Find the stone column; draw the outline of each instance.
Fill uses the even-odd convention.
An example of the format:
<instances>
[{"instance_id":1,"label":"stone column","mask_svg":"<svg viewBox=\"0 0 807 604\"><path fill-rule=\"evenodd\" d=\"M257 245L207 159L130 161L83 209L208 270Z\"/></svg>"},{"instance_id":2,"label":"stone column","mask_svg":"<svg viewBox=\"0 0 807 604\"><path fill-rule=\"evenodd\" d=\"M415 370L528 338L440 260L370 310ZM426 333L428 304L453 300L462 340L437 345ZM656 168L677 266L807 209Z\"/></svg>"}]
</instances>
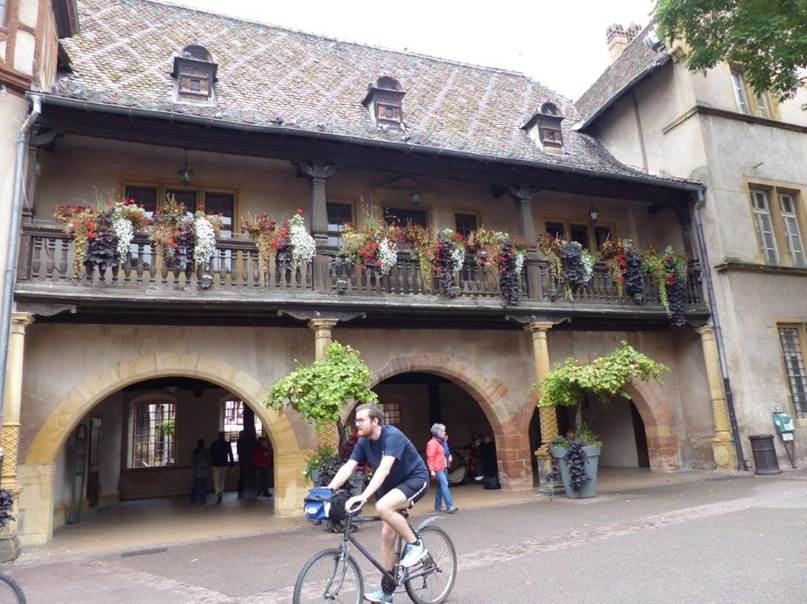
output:
<instances>
[{"instance_id":1,"label":"stone column","mask_svg":"<svg viewBox=\"0 0 807 604\"><path fill-rule=\"evenodd\" d=\"M717 470L733 470L736 466L736 454L732 436L727 403L720 368L713 326L707 325L695 329L700 336L702 345L711 401L715 433L712 439L713 454Z\"/></svg>"},{"instance_id":2,"label":"stone column","mask_svg":"<svg viewBox=\"0 0 807 604\"><path fill-rule=\"evenodd\" d=\"M24 346L26 327L35 321L31 313L13 312L11 322L11 329L7 354L6 377L3 407L3 426L0 441L3 452L2 470L0 474L0 487L11 492L15 501L13 515L17 517L20 489L17 479L17 460L19 439L22 389ZM8 531L9 539L0 540L0 560L8 560L16 558L19 553L19 544L16 523L12 521Z\"/></svg>"},{"instance_id":3,"label":"stone column","mask_svg":"<svg viewBox=\"0 0 807 604\"><path fill-rule=\"evenodd\" d=\"M333 342L332 331L339 321L335 319L313 319L308 322L308 326L314 331L315 337L315 359L319 360L325 357L328 347ZM338 448L339 442L339 436L336 424L325 428L318 434L318 443L320 447L331 447L335 452Z\"/></svg>"},{"instance_id":4,"label":"stone column","mask_svg":"<svg viewBox=\"0 0 807 604\"><path fill-rule=\"evenodd\" d=\"M540 421L541 445L535 452L538 462L539 486L540 492L556 492L557 485L547 483L547 477L552 473L553 463L549 451L549 443L558 435L557 412L555 407L538 407ZM550 322L531 322L525 326L525 330L529 332L531 337L533 358L535 370L536 383L540 383L550 370L550 362L547 338L547 332L554 324Z\"/></svg>"}]
</instances>

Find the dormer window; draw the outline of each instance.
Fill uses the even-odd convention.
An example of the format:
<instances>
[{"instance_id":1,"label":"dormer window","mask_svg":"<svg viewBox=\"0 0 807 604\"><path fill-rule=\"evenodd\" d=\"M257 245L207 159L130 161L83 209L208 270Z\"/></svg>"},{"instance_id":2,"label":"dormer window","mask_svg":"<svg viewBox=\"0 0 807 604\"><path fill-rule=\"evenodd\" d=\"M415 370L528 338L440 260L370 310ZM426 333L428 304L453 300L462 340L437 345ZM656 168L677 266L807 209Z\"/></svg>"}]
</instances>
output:
<instances>
[{"instance_id":1,"label":"dormer window","mask_svg":"<svg viewBox=\"0 0 807 604\"><path fill-rule=\"evenodd\" d=\"M178 102L188 102L198 104L213 104L215 100L215 88L217 65L213 60L211 55L204 47L197 45L191 45L185 47L178 56L174 57L174 69L172 75L176 80L176 98Z\"/></svg>"},{"instance_id":2,"label":"dormer window","mask_svg":"<svg viewBox=\"0 0 807 604\"><path fill-rule=\"evenodd\" d=\"M552 152L563 152L563 139L561 126L561 122L564 118L555 104L551 102L545 102L540 108L522 127L528 134L533 141L540 146L542 150Z\"/></svg>"},{"instance_id":3,"label":"dormer window","mask_svg":"<svg viewBox=\"0 0 807 604\"><path fill-rule=\"evenodd\" d=\"M367 108L377 124L398 127L402 126L402 101L404 93L399 82L393 78L386 76L382 76L373 84L368 84L368 91L363 101L363 105Z\"/></svg>"}]
</instances>

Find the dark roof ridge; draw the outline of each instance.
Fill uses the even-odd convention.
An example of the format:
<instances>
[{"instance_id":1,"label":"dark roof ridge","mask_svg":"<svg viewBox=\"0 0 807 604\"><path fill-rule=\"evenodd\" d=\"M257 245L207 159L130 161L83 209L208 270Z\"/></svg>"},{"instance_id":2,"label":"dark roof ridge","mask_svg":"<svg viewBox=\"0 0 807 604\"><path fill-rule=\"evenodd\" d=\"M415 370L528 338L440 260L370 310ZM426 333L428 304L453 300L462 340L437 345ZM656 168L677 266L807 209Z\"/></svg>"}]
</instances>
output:
<instances>
[{"instance_id":1,"label":"dark roof ridge","mask_svg":"<svg viewBox=\"0 0 807 604\"><path fill-rule=\"evenodd\" d=\"M374 49L380 51L425 59L448 64L477 69L519 77L541 86L559 97L564 99L571 103L573 100L549 88L541 82L532 78L526 74L521 72L498 67L488 66L435 56L423 53L389 48L379 45L341 39L333 36L319 34L286 26L278 25L254 19L244 18L229 14L209 10L205 10L184 4L180 1L162 0L126 0L130 3L135 2L146 2L152 4L171 7L239 22L252 24L311 37L321 40L330 41L335 43Z\"/></svg>"}]
</instances>

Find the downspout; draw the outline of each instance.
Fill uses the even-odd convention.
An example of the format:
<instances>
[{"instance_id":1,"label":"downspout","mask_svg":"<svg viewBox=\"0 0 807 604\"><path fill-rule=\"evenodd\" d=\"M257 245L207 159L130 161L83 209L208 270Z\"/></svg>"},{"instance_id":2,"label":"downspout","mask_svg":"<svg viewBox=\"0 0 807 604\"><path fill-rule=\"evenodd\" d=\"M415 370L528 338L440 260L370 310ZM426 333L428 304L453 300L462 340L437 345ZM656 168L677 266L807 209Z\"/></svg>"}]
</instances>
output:
<instances>
[{"instance_id":1,"label":"downspout","mask_svg":"<svg viewBox=\"0 0 807 604\"><path fill-rule=\"evenodd\" d=\"M2 307L2 314L0 321L0 421L2 421L11 317L16 272L18 245L20 236L19 227L21 216L25 167L25 157L29 139L29 131L41 113L42 101L39 95L30 95L33 105L31 111L21 126L18 137L12 201L8 229L7 261L4 276ZM3 450L0 446L0 467L2 466Z\"/></svg>"},{"instance_id":2,"label":"downspout","mask_svg":"<svg viewBox=\"0 0 807 604\"><path fill-rule=\"evenodd\" d=\"M704 195L705 187L701 187L697 192L697 201L694 208L694 220L701 262L702 277L706 287L715 335L715 339L719 362L725 393L731 427L737 458L737 470L748 470L745 462L733 400L725 349L711 274L710 266L700 212L701 207L706 203Z\"/></svg>"}]
</instances>

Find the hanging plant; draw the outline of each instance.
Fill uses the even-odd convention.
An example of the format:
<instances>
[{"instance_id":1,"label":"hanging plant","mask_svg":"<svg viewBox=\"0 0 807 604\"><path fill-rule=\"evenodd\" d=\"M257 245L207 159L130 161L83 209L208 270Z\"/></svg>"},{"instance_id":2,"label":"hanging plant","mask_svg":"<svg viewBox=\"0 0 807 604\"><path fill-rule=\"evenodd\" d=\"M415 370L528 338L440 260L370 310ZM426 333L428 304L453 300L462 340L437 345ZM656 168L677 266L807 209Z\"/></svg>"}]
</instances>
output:
<instances>
[{"instance_id":1,"label":"hanging plant","mask_svg":"<svg viewBox=\"0 0 807 604\"><path fill-rule=\"evenodd\" d=\"M288 236L289 246L291 253L291 266L292 270L296 270L299 266L305 266L311 262L316 252L316 245L315 241L306 228L302 210L298 209L296 213L288 220Z\"/></svg>"},{"instance_id":2,"label":"hanging plant","mask_svg":"<svg viewBox=\"0 0 807 604\"><path fill-rule=\"evenodd\" d=\"M689 270L689 263L684 255L676 253L669 245L665 250L663 260L666 274L665 279L665 285L668 301L668 313L674 326L680 327L686 324L685 312L687 285Z\"/></svg>"},{"instance_id":3,"label":"hanging plant","mask_svg":"<svg viewBox=\"0 0 807 604\"><path fill-rule=\"evenodd\" d=\"M193 258L196 266L206 267L215 252L216 246L216 238L222 227L222 222L220 216L210 215L206 215L200 211L195 214L193 222L194 246Z\"/></svg>"},{"instance_id":4,"label":"hanging plant","mask_svg":"<svg viewBox=\"0 0 807 604\"><path fill-rule=\"evenodd\" d=\"M353 265L358 266L363 273L368 269L374 270L384 276L398 263L398 254L397 241L400 236L400 229L377 220L372 220L368 217L362 227L357 227L347 224L341 233L340 246L338 254L349 261Z\"/></svg>"},{"instance_id":5,"label":"hanging plant","mask_svg":"<svg viewBox=\"0 0 807 604\"><path fill-rule=\"evenodd\" d=\"M132 200L126 198L122 201L99 203L93 208L75 205L58 206L54 211L54 217L57 221L64 222L64 231L73 237L75 249L73 271L75 280L79 278L82 266L91 271L97 265L102 273L109 267L125 264L128 257L131 242L135 234L149 224L145 211Z\"/></svg>"},{"instance_id":6,"label":"hanging plant","mask_svg":"<svg viewBox=\"0 0 807 604\"><path fill-rule=\"evenodd\" d=\"M594 259L589 251L584 249L581 243L559 239L549 234L543 234L539 239L539 247L546 257L549 264L550 276L557 282L562 283L565 298L570 301L574 301L574 294L576 290L588 284L591 279L593 272Z\"/></svg>"},{"instance_id":7,"label":"hanging plant","mask_svg":"<svg viewBox=\"0 0 807 604\"><path fill-rule=\"evenodd\" d=\"M514 247L509 241L505 241L500 246L497 253L495 263L499 277L499 284L502 295L507 303L512 304L517 304L521 291L521 277L523 270L525 258L525 252Z\"/></svg>"},{"instance_id":8,"label":"hanging plant","mask_svg":"<svg viewBox=\"0 0 807 604\"><path fill-rule=\"evenodd\" d=\"M465 256L465 247L461 235L447 228L441 230L438 234L432 261L437 276L438 286L441 292L448 297L453 297L457 294L455 286L455 277L461 270L464 264Z\"/></svg>"},{"instance_id":9,"label":"hanging plant","mask_svg":"<svg viewBox=\"0 0 807 604\"><path fill-rule=\"evenodd\" d=\"M602 245L600 251L599 259L605 266L613 282L617 288L619 296L624 295L624 288L625 272L627 264L627 250L632 249L633 245L631 239L620 239L614 240L608 239Z\"/></svg>"},{"instance_id":10,"label":"hanging plant","mask_svg":"<svg viewBox=\"0 0 807 604\"><path fill-rule=\"evenodd\" d=\"M184 205L176 200L173 195L168 195L161 207L154 212L152 228L149 239L169 265L178 266L181 270L185 269L189 260L193 253L194 234L192 230L193 220L189 215Z\"/></svg>"},{"instance_id":11,"label":"hanging plant","mask_svg":"<svg viewBox=\"0 0 807 604\"><path fill-rule=\"evenodd\" d=\"M334 341L329 347L325 356L309 365L297 369L273 385L265 402L266 406L279 411L286 407L290 407L315 426L318 431L339 421L341 407L352 402L365 403L375 403L378 399L377 394L370 389L371 373L357 351Z\"/></svg>"},{"instance_id":12,"label":"hanging plant","mask_svg":"<svg viewBox=\"0 0 807 604\"><path fill-rule=\"evenodd\" d=\"M589 364L581 365L575 357L567 358L564 364L555 366L539 384L534 384L533 388L540 390L541 394L538 406L577 406L576 432L580 431L582 424L582 403L586 393L590 393L599 401L605 403L613 396L620 396L630 400L629 394L625 390L625 386L635 380L660 382L662 373L668 370L666 366L653 360L622 341L622 345L609 355L597 358Z\"/></svg>"},{"instance_id":13,"label":"hanging plant","mask_svg":"<svg viewBox=\"0 0 807 604\"><path fill-rule=\"evenodd\" d=\"M645 290L642 267L643 259L641 254L632 249L627 249L626 254L624 277L624 291L626 295L634 299L638 304L644 300Z\"/></svg>"},{"instance_id":14,"label":"hanging plant","mask_svg":"<svg viewBox=\"0 0 807 604\"><path fill-rule=\"evenodd\" d=\"M655 247L648 245L642 257L641 271L652 279L658 291L659 301L669 315L669 303L667 293L667 271L664 259L657 251Z\"/></svg>"},{"instance_id":15,"label":"hanging plant","mask_svg":"<svg viewBox=\"0 0 807 604\"><path fill-rule=\"evenodd\" d=\"M408 225L400 230L399 240L412 246L417 255L423 286L425 293L431 293L433 289L434 275L434 265L433 261L436 244L429 231L418 225Z\"/></svg>"},{"instance_id":16,"label":"hanging plant","mask_svg":"<svg viewBox=\"0 0 807 604\"><path fill-rule=\"evenodd\" d=\"M274 258L273 248L272 244L277 225L276 221L269 218L267 214L261 213L254 216L248 213L241 223L241 229L249 234L251 238L255 241L258 252L258 269L262 279L266 281L270 264L270 259Z\"/></svg>"}]
</instances>

